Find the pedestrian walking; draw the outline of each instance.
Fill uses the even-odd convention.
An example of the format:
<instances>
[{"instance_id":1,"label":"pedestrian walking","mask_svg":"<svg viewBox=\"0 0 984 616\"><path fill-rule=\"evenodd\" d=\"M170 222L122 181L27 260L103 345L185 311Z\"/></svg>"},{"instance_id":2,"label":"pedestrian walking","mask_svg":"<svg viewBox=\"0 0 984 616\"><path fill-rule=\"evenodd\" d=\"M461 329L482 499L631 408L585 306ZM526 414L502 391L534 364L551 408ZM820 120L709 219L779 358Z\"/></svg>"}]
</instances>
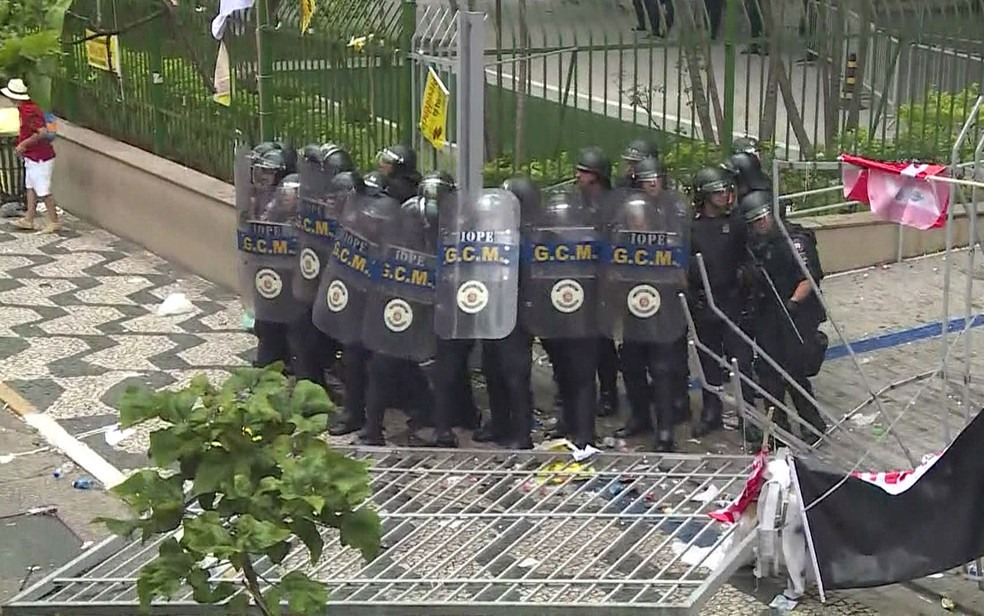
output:
<instances>
[{"instance_id":1,"label":"pedestrian walking","mask_svg":"<svg viewBox=\"0 0 984 616\"><path fill-rule=\"evenodd\" d=\"M24 160L27 209L24 217L15 222L15 227L26 230L34 230L37 211L37 204L39 199L45 203L47 222L40 232L45 233L56 233L60 228L55 201L51 189L51 184L55 153L47 127L44 112L30 97L27 87L23 81L15 78L10 80L6 86L0 89L0 93L16 103L19 112L20 128L16 147L16 151Z\"/></svg>"}]
</instances>

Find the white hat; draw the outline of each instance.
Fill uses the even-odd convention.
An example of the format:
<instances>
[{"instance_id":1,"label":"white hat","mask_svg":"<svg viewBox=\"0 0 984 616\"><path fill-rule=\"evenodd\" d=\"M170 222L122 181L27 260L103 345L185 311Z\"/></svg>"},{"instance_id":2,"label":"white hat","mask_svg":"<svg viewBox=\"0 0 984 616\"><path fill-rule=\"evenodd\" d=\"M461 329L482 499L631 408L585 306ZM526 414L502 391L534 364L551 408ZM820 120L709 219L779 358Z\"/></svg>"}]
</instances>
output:
<instances>
[{"instance_id":1,"label":"white hat","mask_svg":"<svg viewBox=\"0 0 984 616\"><path fill-rule=\"evenodd\" d=\"M27 87L21 79L10 79L6 87L0 88L0 92L6 97L13 100L29 100L30 98Z\"/></svg>"}]
</instances>

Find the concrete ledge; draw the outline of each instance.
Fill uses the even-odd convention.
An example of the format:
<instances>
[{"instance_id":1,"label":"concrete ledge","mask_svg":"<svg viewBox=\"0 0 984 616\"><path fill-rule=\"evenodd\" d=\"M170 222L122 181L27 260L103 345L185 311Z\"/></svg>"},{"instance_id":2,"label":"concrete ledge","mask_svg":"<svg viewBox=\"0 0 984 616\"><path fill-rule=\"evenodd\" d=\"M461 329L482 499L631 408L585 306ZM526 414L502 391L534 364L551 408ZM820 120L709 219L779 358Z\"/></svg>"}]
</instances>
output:
<instances>
[{"instance_id":1,"label":"concrete ledge","mask_svg":"<svg viewBox=\"0 0 984 616\"><path fill-rule=\"evenodd\" d=\"M151 252L228 289L237 287L234 192L231 185L119 141L60 120L54 180L54 195L64 209L96 225L144 247Z\"/></svg>"},{"instance_id":2,"label":"concrete ledge","mask_svg":"<svg viewBox=\"0 0 984 616\"><path fill-rule=\"evenodd\" d=\"M60 121L54 182L55 195L62 207L77 216L144 247L154 253L228 289L237 287L234 192L231 185L92 131ZM868 213L798 219L800 223L816 229L825 272L834 273L891 262L896 259L900 229L897 225L873 220ZM945 246L944 230L920 231L905 229L903 233L903 257L909 257L941 251ZM953 234L954 246L967 245L968 226L966 217L962 213L956 217Z\"/></svg>"}]
</instances>

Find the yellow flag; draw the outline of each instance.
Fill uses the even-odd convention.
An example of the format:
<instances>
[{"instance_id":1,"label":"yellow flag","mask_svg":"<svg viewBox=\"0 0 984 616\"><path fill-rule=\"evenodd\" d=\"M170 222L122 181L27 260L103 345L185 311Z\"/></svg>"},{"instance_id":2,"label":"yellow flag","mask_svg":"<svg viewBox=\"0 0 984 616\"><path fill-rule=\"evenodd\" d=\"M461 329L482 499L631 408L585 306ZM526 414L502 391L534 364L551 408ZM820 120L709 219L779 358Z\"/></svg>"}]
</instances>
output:
<instances>
[{"instance_id":1,"label":"yellow flag","mask_svg":"<svg viewBox=\"0 0 984 616\"><path fill-rule=\"evenodd\" d=\"M421 104L421 114L419 124L419 128L423 137L429 141L435 149L442 149L447 145L446 134L446 128L449 97L449 92L435 71L431 68L428 73Z\"/></svg>"},{"instance_id":2,"label":"yellow flag","mask_svg":"<svg viewBox=\"0 0 984 616\"><path fill-rule=\"evenodd\" d=\"M311 20L316 9L316 6L313 0L300 0L300 30L302 35L308 30Z\"/></svg>"}]
</instances>

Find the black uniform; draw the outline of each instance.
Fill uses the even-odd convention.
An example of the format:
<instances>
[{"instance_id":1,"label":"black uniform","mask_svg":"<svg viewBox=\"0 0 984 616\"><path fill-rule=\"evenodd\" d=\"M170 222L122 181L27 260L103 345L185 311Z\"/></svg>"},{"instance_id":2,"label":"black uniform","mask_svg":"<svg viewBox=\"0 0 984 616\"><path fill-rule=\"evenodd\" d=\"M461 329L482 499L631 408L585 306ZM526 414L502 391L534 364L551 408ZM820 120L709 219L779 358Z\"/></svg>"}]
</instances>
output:
<instances>
[{"instance_id":1,"label":"black uniform","mask_svg":"<svg viewBox=\"0 0 984 616\"><path fill-rule=\"evenodd\" d=\"M724 312L733 323L740 323L747 294L745 290L748 264L747 229L743 217L731 209L732 194L730 181L722 170L709 168L698 173L695 183L698 211L692 227L691 248L693 255L702 254L714 303ZM711 310L695 256L692 262L689 276L694 320L699 340L717 355L727 359L735 358L742 373L751 377L752 352L732 328ZM701 418L695 428L695 436L701 436L721 427L722 403L717 394L704 390ZM702 352L700 358L705 377L711 386L722 386L727 370L717 360ZM711 204L714 193L728 192L728 201L725 208ZM754 396L751 388L743 383L742 394L746 403L754 405Z\"/></svg>"},{"instance_id":2,"label":"black uniform","mask_svg":"<svg viewBox=\"0 0 984 616\"><path fill-rule=\"evenodd\" d=\"M820 324L826 320L826 314L818 298L812 291L799 302L791 300L798 286L806 280L798 259L803 259L812 278L819 284L824 275L820 262L815 237L812 232L794 223L773 221L771 200L767 201L763 194L747 196L743 209L752 230L752 252L770 288L761 294L762 301L757 322L756 340L761 349L780 365L801 388L812 396L812 389L809 379L818 369L825 349L824 336L818 332ZM765 361L760 358L756 367L762 388L779 401L784 401L788 390L799 416L821 434L826 431L826 423L817 408ZM777 224L785 224L796 249L796 255L778 228ZM775 422L788 430L790 425L788 417L781 413L774 417ZM812 433L807 436L807 440L817 437Z\"/></svg>"}]
</instances>

